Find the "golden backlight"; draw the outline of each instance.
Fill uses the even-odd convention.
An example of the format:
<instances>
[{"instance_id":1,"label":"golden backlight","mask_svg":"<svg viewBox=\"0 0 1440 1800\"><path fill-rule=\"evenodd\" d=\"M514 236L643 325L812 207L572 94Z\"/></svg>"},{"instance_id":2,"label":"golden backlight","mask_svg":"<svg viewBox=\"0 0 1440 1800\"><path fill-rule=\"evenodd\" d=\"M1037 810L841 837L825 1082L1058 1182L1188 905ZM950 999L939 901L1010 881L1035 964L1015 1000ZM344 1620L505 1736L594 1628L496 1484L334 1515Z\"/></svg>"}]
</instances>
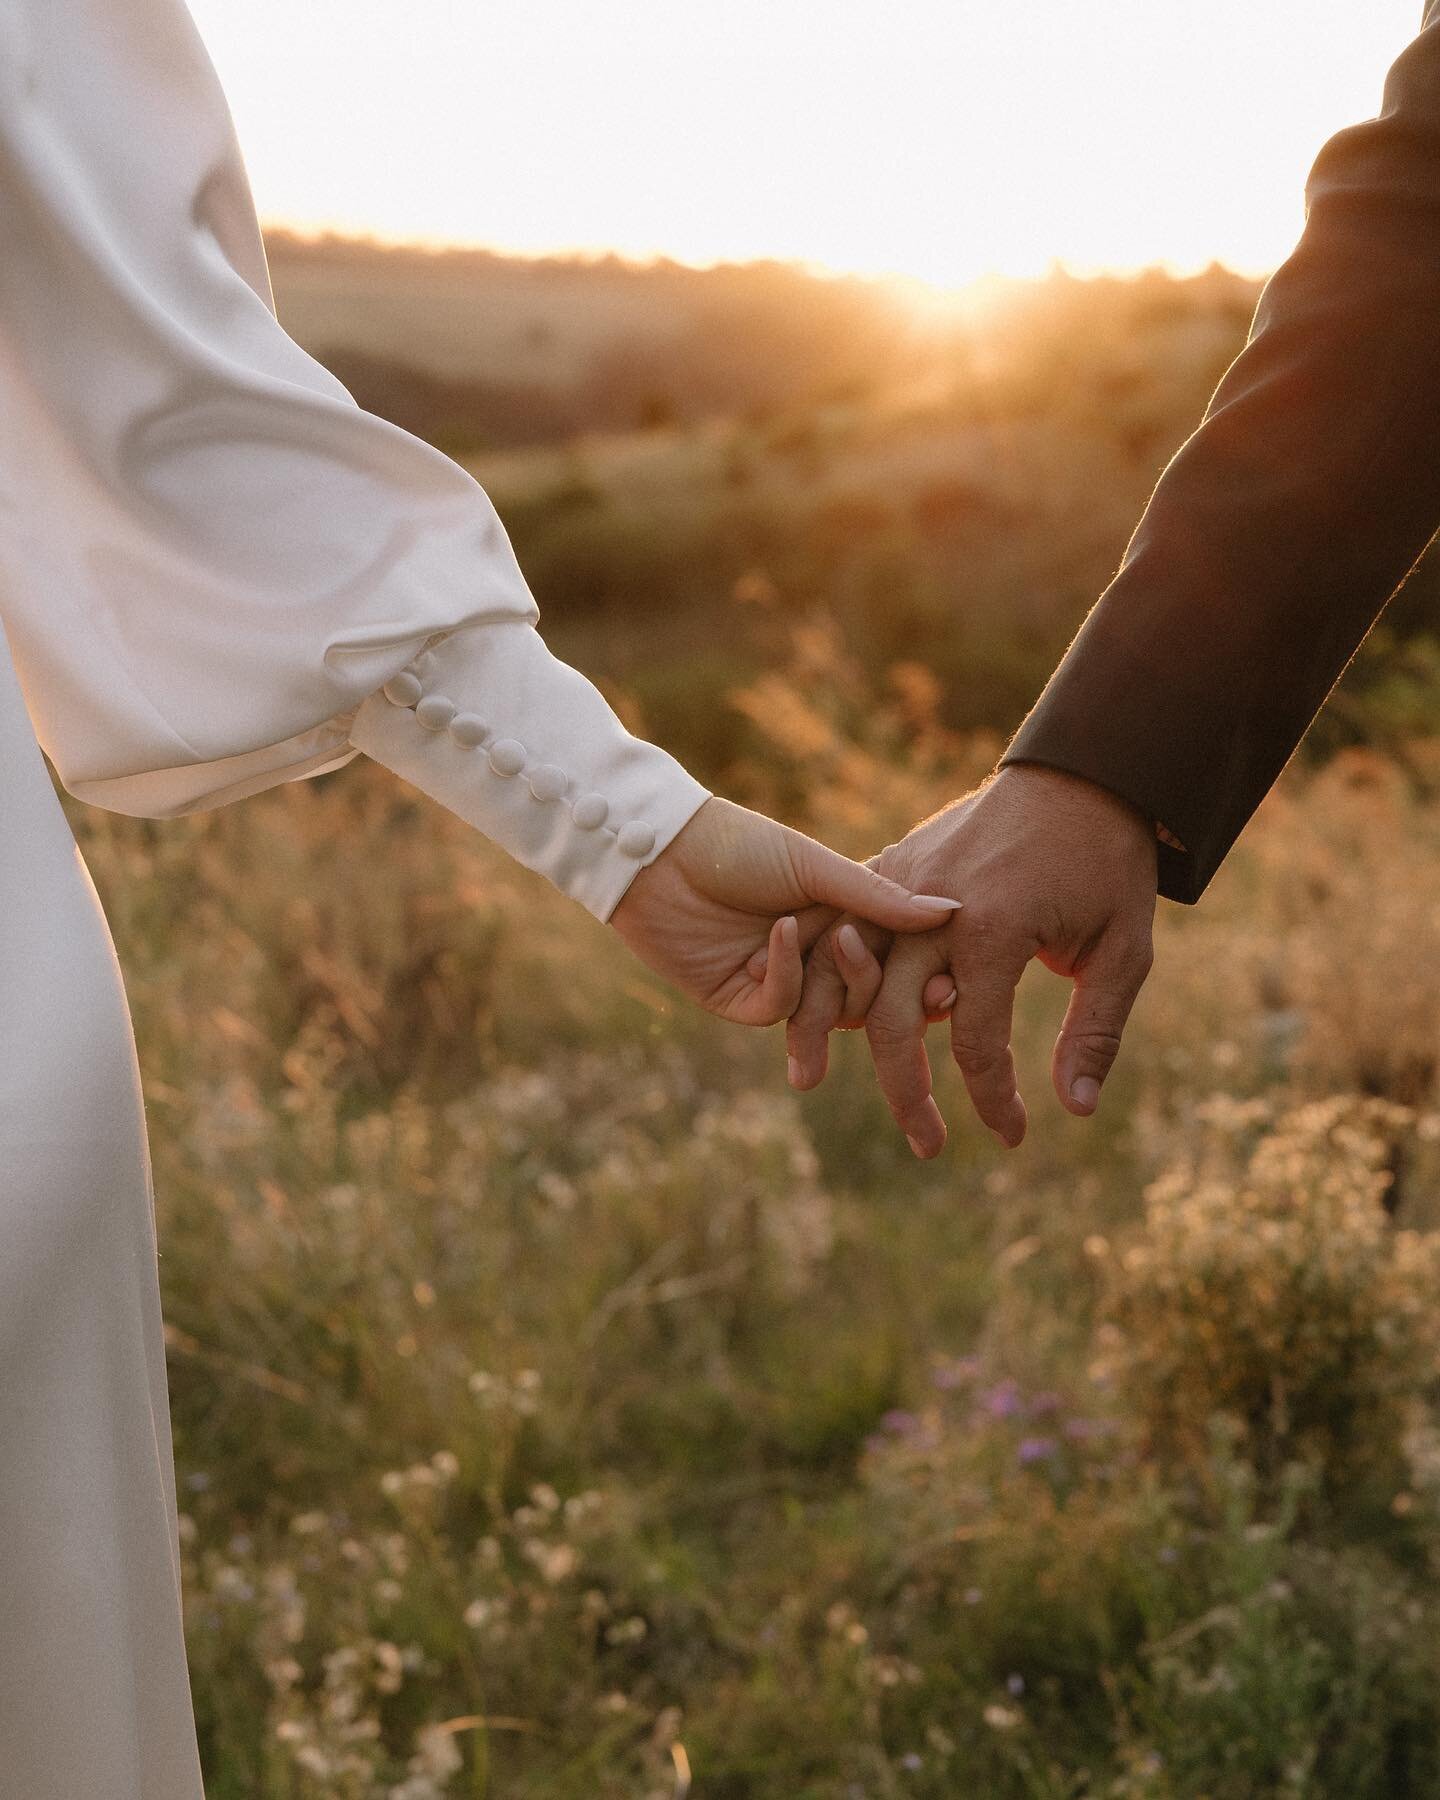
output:
<instances>
[{"instance_id":1,"label":"golden backlight","mask_svg":"<svg viewBox=\"0 0 1440 1800\"><path fill-rule=\"evenodd\" d=\"M1420 26L1417 0L741 0L192 0L192 10L228 91L263 220L406 240L479 243L529 253L608 250L704 263L774 257L955 287L987 272L1026 277L1059 260L1078 272L1159 264L1190 270L1217 258L1248 272L1266 272L1287 254L1303 222L1303 179L1329 134L1379 110L1385 70Z\"/></svg>"}]
</instances>

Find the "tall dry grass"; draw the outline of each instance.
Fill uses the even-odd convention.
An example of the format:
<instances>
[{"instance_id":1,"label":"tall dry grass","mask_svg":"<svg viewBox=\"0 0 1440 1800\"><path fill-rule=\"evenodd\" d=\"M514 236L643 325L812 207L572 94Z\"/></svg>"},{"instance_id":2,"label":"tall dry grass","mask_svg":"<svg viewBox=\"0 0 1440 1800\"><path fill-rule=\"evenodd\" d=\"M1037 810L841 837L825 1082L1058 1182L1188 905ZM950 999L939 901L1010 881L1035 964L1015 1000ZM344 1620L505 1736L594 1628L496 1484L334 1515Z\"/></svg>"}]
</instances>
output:
<instances>
[{"instance_id":1,"label":"tall dry grass","mask_svg":"<svg viewBox=\"0 0 1440 1800\"><path fill-rule=\"evenodd\" d=\"M843 1042L831 1081L801 1102L782 1086L782 1045L687 1012L585 916L381 770L365 763L186 822L138 822L69 806L127 969L150 1110L183 1521L187 1625L210 1800L816 1796L1381 1797L1440 1794L1435 1079L1440 812L1414 776L1366 755L1285 784L1197 910L1161 909L1159 960L1098 1120L1068 1120L1040 1092L1064 994L1038 972L1024 983L1016 1042L1036 1124L1012 1158L964 1123L949 1071L942 1096L958 1127L944 1159L920 1168L891 1129L857 1041ZM851 850L873 848L985 770L996 743L948 731L923 668L867 679L833 635L810 630L740 706L758 729L751 791Z\"/></svg>"}]
</instances>

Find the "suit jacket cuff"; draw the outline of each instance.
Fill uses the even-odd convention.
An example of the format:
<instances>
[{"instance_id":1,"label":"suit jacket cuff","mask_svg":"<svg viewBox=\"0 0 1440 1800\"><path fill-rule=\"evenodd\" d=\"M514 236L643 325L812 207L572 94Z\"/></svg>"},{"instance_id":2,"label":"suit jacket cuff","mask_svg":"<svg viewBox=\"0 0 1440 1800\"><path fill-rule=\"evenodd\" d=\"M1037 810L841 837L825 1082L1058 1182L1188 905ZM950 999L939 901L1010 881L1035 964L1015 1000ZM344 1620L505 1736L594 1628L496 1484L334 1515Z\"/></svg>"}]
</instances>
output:
<instances>
[{"instance_id":1,"label":"suit jacket cuff","mask_svg":"<svg viewBox=\"0 0 1440 1800\"><path fill-rule=\"evenodd\" d=\"M503 621L453 631L423 649L407 667L359 705L349 726L350 742L467 820L521 863L544 876L604 922L640 870L656 859L710 795L671 755L629 732L591 682L552 655L529 622Z\"/></svg>"},{"instance_id":2,"label":"suit jacket cuff","mask_svg":"<svg viewBox=\"0 0 1440 1800\"><path fill-rule=\"evenodd\" d=\"M1229 819L1209 801L1224 784L1223 757L1211 710L1200 698L1179 691L1174 670L1161 675L1130 656L1113 638L1100 645L1103 626L1097 614L1093 614L1000 760L1000 766L1035 763L1086 779L1127 801L1186 846L1183 850L1157 838L1158 884L1160 895L1183 904L1197 903L1239 831L1244 815Z\"/></svg>"}]
</instances>

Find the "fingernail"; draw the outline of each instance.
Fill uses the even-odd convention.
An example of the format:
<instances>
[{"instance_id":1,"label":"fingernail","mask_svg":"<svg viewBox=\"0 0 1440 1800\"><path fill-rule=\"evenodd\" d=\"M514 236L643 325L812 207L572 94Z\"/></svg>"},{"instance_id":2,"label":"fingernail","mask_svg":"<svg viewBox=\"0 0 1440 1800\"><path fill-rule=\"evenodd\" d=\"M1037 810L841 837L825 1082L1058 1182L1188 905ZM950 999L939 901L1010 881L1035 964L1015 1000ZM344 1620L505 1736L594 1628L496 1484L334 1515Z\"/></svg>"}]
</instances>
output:
<instances>
[{"instance_id":1,"label":"fingernail","mask_svg":"<svg viewBox=\"0 0 1440 1800\"><path fill-rule=\"evenodd\" d=\"M961 909L963 903L957 900L939 896L927 895L914 895L911 904L918 909L938 913L955 911Z\"/></svg>"},{"instance_id":2,"label":"fingernail","mask_svg":"<svg viewBox=\"0 0 1440 1800\"><path fill-rule=\"evenodd\" d=\"M788 916L781 921L781 934L782 940L787 948L792 948L798 943L798 921L792 916Z\"/></svg>"},{"instance_id":3,"label":"fingernail","mask_svg":"<svg viewBox=\"0 0 1440 1800\"><path fill-rule=\"evenodd\" d=\"M854 925L845 924L840 929L837 935L838 946L847 960L858 963L864 959L864 943Z\"/></svg>"},{"instance_id":4,"label":"fingernail","mask_svg":"<svg viewBox=\"0 0 1440 1800\"><path fill-rule=\"evenodd\" d=\"M958 993L956 989L952 988L946 997L940 1001L937 1010L946 1011L950 1010L955 1004L958 998Z\"/></svg>"},{"instance_id":5,"label":"fingernail","mask_svg":"<svg viewBox=\"0 0 1440 1800\"><path fill-rule=\"evenodd\" d=\"M1070 1090L1071 1098L1076 1104L1092 1111L1097 1105L1100 1094L1100 1083L1092 1077L1084 1076L1077 1079L1072 1085Z\"/></svg>"},{"instance_id":6,"label":"fingernail","mask_svg":"<svg viewBox=\"0 0 1440 1800\"><path fill-rule=\"evenodd\" d=\"M915 1155L923 1159L925 1153L924 1147L915 1137L907 1136L907 1142Z\"/></svg>"},{"instance_id":7,"label":"fingernail","mask_svg":"<svg viewBox=\"0 0 1440 1800\"><path fill-rule=\"evenodd\" d=\"M792 1055L787 1058L787 1078L790 1085L797 1086L800 1074L800 1067L797 1059Z\"/></svg>"}]
</instances>

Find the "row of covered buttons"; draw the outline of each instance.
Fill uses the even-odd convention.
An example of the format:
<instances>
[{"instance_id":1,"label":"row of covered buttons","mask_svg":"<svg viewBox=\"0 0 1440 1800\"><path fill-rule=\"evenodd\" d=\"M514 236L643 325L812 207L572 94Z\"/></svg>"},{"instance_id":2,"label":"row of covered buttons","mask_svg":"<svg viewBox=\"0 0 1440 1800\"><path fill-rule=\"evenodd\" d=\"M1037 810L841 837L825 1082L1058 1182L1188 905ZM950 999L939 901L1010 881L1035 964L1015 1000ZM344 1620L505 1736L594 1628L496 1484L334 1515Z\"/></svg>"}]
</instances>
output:
<instances>
[{"instance_id":1,"label":"row of covered buttons","mask_svg":"<svg viewBox=\"0 0 1440 1800\"><path fill-rule=\"evenodd\" d=\"M383 692L393 704L414 710L418 723L432 731L448 730L453 741L466 749L486 748L489 766L497 776L509 779L526 773L530 793L537 801L558 802L568 796L571 780L556 764L539 763L526 769L529 759L525 746L515 738L495 738L478 714L461 711L449 698L438 693L425 694L419 677L407 668L384 685ZM576 798L570 809L575 826L588 831L606 829L622 853L636 859L649 855L656 842L655 828L641 821L630 821L618 829L608 823L610 806L604 796L590 791Z\"/></svg>"}]
</instances>

